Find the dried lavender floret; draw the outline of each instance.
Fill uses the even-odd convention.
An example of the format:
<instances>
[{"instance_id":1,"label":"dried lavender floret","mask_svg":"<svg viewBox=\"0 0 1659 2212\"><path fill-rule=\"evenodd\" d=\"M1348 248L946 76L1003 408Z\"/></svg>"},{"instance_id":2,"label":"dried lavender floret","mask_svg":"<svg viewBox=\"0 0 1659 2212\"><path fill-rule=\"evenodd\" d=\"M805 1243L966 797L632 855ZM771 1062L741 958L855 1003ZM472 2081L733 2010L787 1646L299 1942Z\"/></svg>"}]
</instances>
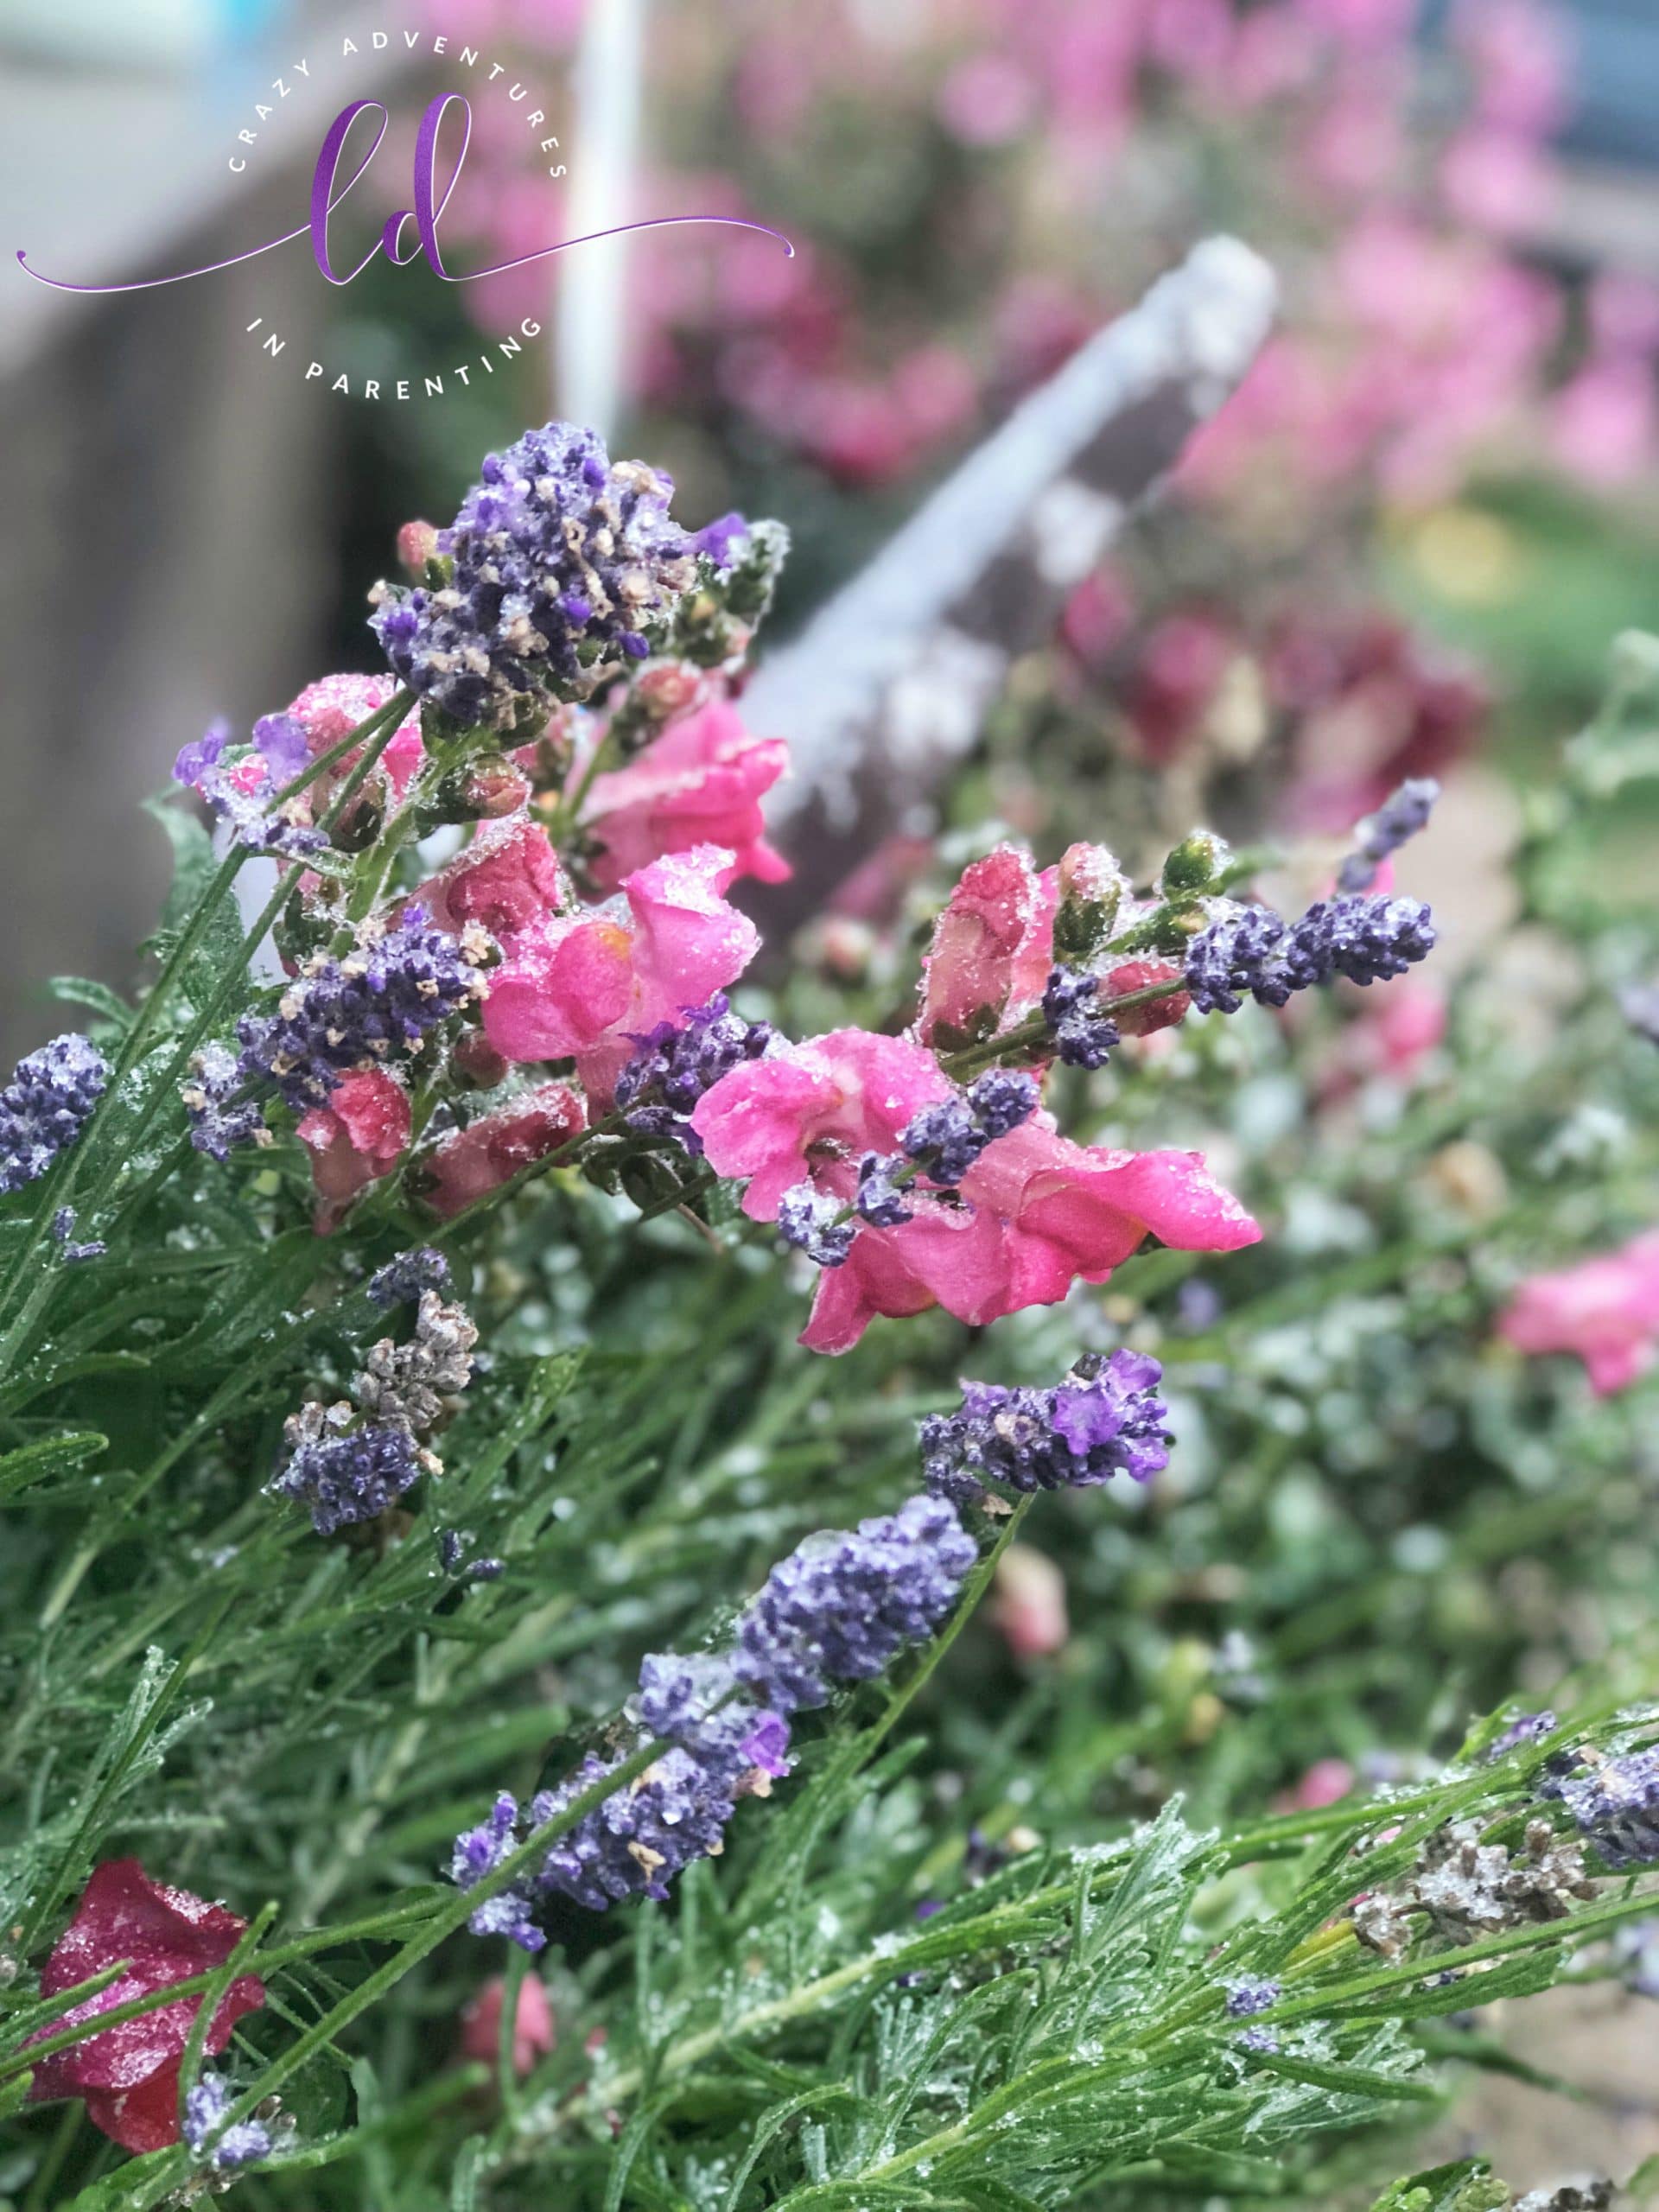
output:
<instances>
[{"instance_id":1,"label":"dried lavender floret","mask_svg":"<svg viewBox=\"0 0 1659 2212\"><path fill-rule=\"evenodd\" d=\"M415 1331L410 1341L401 1344L386 1337L371 1347L353 1382L353 1395L361 1411L373 1421L399 1426L418 1437L435 1427L448 1408L447 1402L464 1393L471 1376L479 1331L463 1306L445 1301L430 1287L422 1292Z\"/></svg>"},{"instance_id":2,"label":"dried lavender floret","mask_svg":"<svg viewBox=\"0 0 1659 2212\"><path fill-rule=\"evenodd\" d=\"M271 1141L258 1097L238 1097L249 1084L239 1060L223 1045L210 1042L192 1057L190 1077L180 1088L189 1125L192 1147L222 1163L228 1160L231 1151L247 1142L268 1146Z\"/></svg>"}]
</instances>

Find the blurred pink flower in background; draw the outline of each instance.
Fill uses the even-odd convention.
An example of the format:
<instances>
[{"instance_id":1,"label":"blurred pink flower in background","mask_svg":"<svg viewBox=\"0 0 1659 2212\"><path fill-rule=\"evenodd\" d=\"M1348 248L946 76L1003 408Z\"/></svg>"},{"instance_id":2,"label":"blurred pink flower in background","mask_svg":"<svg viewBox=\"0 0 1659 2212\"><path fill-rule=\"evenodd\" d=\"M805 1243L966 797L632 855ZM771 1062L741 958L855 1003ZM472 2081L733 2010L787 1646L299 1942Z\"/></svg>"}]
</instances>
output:
<instances>
[{"instance_id":1,"label":"blurred pink flower in background","mask_svg":"<svg viewBox=\"0 0 1659 2212\"><path fill-rule=\"evenodd\" d=\"M543 1982L531 1972L522 1980L516 2005L512 2042L512 2068L516 2077L522 2080L532 2071L538 2059L554 2050L556 2038L554 2018ZM486 1982L461 2015L460 2048L464 2057L494 2068L497 2061L505 1994L505 1978L497 1976Z\"/></svg>"},{"instance_id":2,"label":"blurred pink flower in background","mask_svg":"<svg viewBox=\"0 0 1659 2212\"><path fill-rule=\"evenodd\" d=\"M990 1617L1017 1658L1048 1657L1063 1649L1070 1637L1065 1580L1058 1566L1046 1554L1032 1545L1015 1542L1002 1554L994 1578Z\"/></svg>"},{"instance_id":3,"label":"blurred pink flower in background","mask_svg":"<svg viewBox=\"0 0 1659 2212\"><path fill-rule=\"evenodd\" d=\"M1356 1778L1354 1770L1348 1762L1334 1756L1317 1760L1292 1788L1278 1795L1272 1802L1274 1810L1280 1813L1307 1812L1322 1809L1341 1800L1352 1789Z\"/></svg>"},{"instance_id":4,"label":"blurred pink flower in background","mask_svg":"<svg viewBox=\"0 0 1659 2212\"><path fill-rule=\"evenodd\" d=\"M1584 1361L1593 1391L1604 1396L1629 1387L1659 1360L1659 1229L1644 1232L1616 1251L1588 1259L1566 1269L1534 1275L1523 1282L1498 1321L1499 1333L1529 1355L1571 1351Z\"/></svg>"}]
</instances>

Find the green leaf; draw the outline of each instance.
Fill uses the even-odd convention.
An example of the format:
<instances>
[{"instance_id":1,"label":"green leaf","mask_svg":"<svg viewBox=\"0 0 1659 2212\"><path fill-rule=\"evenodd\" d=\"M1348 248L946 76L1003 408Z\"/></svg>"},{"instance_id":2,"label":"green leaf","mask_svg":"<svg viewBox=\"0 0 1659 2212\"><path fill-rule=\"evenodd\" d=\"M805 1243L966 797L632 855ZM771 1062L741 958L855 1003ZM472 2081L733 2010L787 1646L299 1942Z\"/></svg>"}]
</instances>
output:
<instances>
[{"instance_id":1,"label":"green leaf","mask_svg":"<svg viewBox=\"0 0 1659 2212\"><path fill-rule=\"evenodd\" d=\"M108 1448L108 1436L94 1431L81 1431L41 1440L0 1456L0 1501L3 1501L38 1482L71 1471L94 1459Z\"/></svg>"}]
</instances>

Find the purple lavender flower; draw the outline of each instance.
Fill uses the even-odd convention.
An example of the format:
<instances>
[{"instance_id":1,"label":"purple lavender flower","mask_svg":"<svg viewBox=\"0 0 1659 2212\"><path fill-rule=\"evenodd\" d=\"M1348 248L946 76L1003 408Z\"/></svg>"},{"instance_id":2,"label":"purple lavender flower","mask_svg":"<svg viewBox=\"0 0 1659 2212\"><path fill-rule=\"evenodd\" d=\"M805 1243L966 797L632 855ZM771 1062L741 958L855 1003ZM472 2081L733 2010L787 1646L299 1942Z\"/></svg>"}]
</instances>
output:
<instances>
[{"instance_id":1,"label":"purple lavender flower","mask_svg":"<svg viewBox=\"0 0 1659 2212\"><path fill-rule=\"evenodd\" d=\"M1144 1481L1168 1463L1167 1406L1155 1395L1163 1370L1151 1357L1121 1349L1105 1358L1085 1355L1059 1385L1049 1389L964 1382L961 1409L952 1414L926 1416L919 1425L925 1478L931 1492L966 1504L979 1499L982 1480L995 1480L1020 1491L1102 1484L1121 1471Z\"/></svg>"},{"instance_id":2,"label":"purple lavender flower","mask_svg":"<svg viewBox=\"0 0 1659 2212\"><path fill-rule=\"evenodd\" d=\"M603 667L649 652L652 633L697 573L688 536L668 515L672 481L637 462L613 463L593 432L555 422L525 435L503 453L489 455L451 527L438 535L438 554L454 563L450 580L441 587L378 585L372 625L399 677L461 725L506 729L557 702L588 696Z\"/></svg>"},{"instance_id":3,"label":"purple lavender flower","mask_svg":"<svg viewBox=\"0 0 1659 2212\"><path fill-rule=\"evenodd\" d=\"M1440 785L1433 779L1409 779L1401 784L1376 811L1362 820L1354 833L1357 849L1343 861L1338 878L1338 890L1345 894L1370 891L1382 862L1424 829L1440 795Z\"/></svg>"},{"instance_id":4,"label":"purple lavender flower","mask_svg":"<svg viewBox=\"0 0 1659 2212\"><path fill-rule=\"evenodd\" d=\"M1062 1063L1093 1071L1104 1065L1121 1038L1116 1023L1098 1007L1099 978L1081 970L1058 966L1052 969L1041 1004L1044 1018Z\"/></svg>"},{"instance_id":5,"label":"purple lavender flower","mask_svg":"<svg viewBox=\"0 0 1659 2212\"><path fill-rule=\"evenodd\" d=\"M398 1255L373 1273L366 1287L367 1298L378 1307L385 1312L403 1304L417 1302L424 1290L445 1291L451 1277L448 1262L442 1254L432 1247L416 1247Z\"/></svg>"},{"instance_id":6,"label":"purple lavender flower","mask_svg":"<svg viewBox=\"0 0 1659 2212\"><path fill-rule=\"evenodd\" d=\"M977 1078L966 1090L921 1109L899 1135L899 1149L939 1188L956 1187L990 1143L1021 1125L1037 1109L1039 1093L1035 1077L1024 1071L992 1070Z\"/></svg>"},{"instance_id":7,"label":"purple lavender flower","mask_svg":"<svg viewBox=\"0 0 1659 2212\"><path fill-rule=\"evenodd\" d=\"M325 1408L312 1403L285 1424L286 1461L266 1488L306 1504L317 1533L329 1535L344 1526L376 1519L413 1484L430 1460L406 1428L397 1424L368 1421L348 1427L350 1408Z\"/></svg>"},{"instance_id":8,"label":"purple lavender flower","mask_svg":"<svg viewBox=\"0 0 1659 2212\"><path fill-rule=\"evenodd\" d=\"M232 737L229 724L216 721L200 740L182 747L174 763L175 779L198 791L218 818L230 827L237 842L247 849L292 858L308 857L327 848L327 835L309 824L299 798L275 804L276 794L307 765L310 757L304 730L290 715L279 715L264 717L253 727L251 747L232 763L225 758Z\"/></svg>"},{"instance_id":9,"label":"purple lavender flower","mask_svg":"<svg viewBox=\"0 0 1659 2212\"><path fill-rule=\"evenodd\" d=\"M1485 1755L1488 1761L1495 1761L1525 1745L1539 1740L1553 1732L1558 1725L1554 1711L1545 1710L1536 1713L1519 1715L1489 1746Z\"/></svg>"},{"instance_id":10,"label":"purple lavender flower","mask_svg":"<svg viewBox=\"0 0 1659 2212\"><path fill-rule=\"evenodd\" d=\"M1281 1984L1270 1980L1243 1978L1227 1984L1225 2006L1228 2017L1235 2018L1249 2017L1266 2011L1277 2003L1282 1994Z\"/></svg>"},{"instance_id":11,"label":"purple lavender flower","mask_svg":"<svg viewBox=\"0 0 1659 2212\"><path fill-rule=\"evenodd\" d=\"M687 1012L679 1023L664 1021L635 1040L639 1048L618 1077L614 1097L629 1126L640 1133L671 1137L696 1157L704 1149L689 1118L702 1095L736 1065L765 1056L775 1035L768 1022L750 1023L732 1011L724 994L715 994L704 1006Z\"/></svg>"},{"instance_id":12,"label":"purple lavender flower","mask_svg":"<svg viewBox=\"0 0 1659 2212\"><path fill-rule=\"evenodd\" d=\"M58 1210L51 1225L51 1231L67 1264L76 1264L103 1256L108 1249L105 1241L95 1239L79 1243L73 1242L77 1217L75 1208L66 1206Z\"/></svg>"},{"instance_id":13,"label":"purple lavender flower","mask_svg":"<svg viewBox=\"0 0 1659 2212\"><path fill-rule=\"evenodd\" d=\"M1242 2031L1236 2039L1237 2048L1258 2055L1276 2055L1281 2048L1279 2037L1272 2029L1259 2025Z\"/></svg>"},{"instance_id":14,"label":"purple lavender flower","mask_svg":"<svg viewBox=\"0 0 1659 2212\"><path fill-rule=\"evenodd\" d=\"M341 959L319 957L304 969L270 1016L244 1018L237 1033L243 1049L238 1069L245 1083L270 1077L296 1113L325 1103L340 1077L359 1067L400 1061L418 1049L428 1033L467 1006L479 993L476 969L466 944L428 925L424 908L411 903L391 928L365 930L357 949Z\"/></svg>"},{"instance_id":15,"label":"purple lavender flower","mask_svg":"<svg viewBox=\"0 0 1659 2212\"><path fill-rule=\"evenodd\" d=\"M1563 1754L1548 1762L1539 1794L1564 1803L1581 1834L1592 1840L1607 1866L1617 1871L1659 1861L1659 1745L1616 1758L1608 1758L1592 1750Z\"/></svg>"},{"instance_id":16,"label":"purple lavender flower","mask_svg":"<svg viewBox=\"0 0 1659 2212\"><path fill-rule=\"evenodd\" d=\"M232 2172L271 2156L272 2140L270 2130L257 2119L246 2119L219 2132L219 2123L233 2101L230 2086L222 2075L203 2072L187 2095L181 2131L194 2159L219 2172Z\"/></svg>"},{"instance_id":17,"label":"purple lavender flower","mask_svg":"<svg viewBox=\"0 0 1659 2212\"><path fill-rule=\"evenodd\" d=\"M913 1179L913 1169L901 1155L865 1154L860 1165L857 1189L853 1203L859 1217L872 1227L898 1228L913 1218L913 1209L906 1203L905 1193Z\"/></svg>"},{"instance_id":18,"label":"purple lavender flower","mask_svg":"<svg viewBox=\"0 0 1659 2212\"><path fill-rule=\"evenodd\" d=\"M948 1612L978 1553L947 1501L918 1495L891 1516L866 1520L854 1532L824 1532L808 1539L775 1568L740 1621L734 1672L760 1695L767 1707L785 1714L826 1702L832 1682L868 1680L883 1671L901 1647L929 1637Z\"/></svg>"},{"instance_id":19,"label":"purple lavender flower","mask_svg":"<svg viewBox=\"0 0 1659 2212\"><path fill-rule=\"evenodd\" d=\"M44 1175L57 1156L74 1143L107 1085L109 1069L103 1055L79 1033L65 1033L18 1062L10 1081L0 1092L0 1195L17 1191Z\"/></svg>"},{"instance_id":20,"label":"purple lavender flower","mask_svg":"<svg viewBox=\"0 0 1659 2212\"><path fill-rule=\"evenodd\" d=\"M232 1150L247 1142L270 1142L259 1099L237 1096L249 1086L239 1060L222 1045L210 1042L193 1057L191 1076L180 1088L189 1125L192 1147L222 1163L227 1160Z\"/></svg>"},{"instance_id":21,"label":"purple lavender flower","mask_svg":"<svg viewBox=\"0 0 1659 2212\"><path fill-rule=\"evenodd\" d=\"M1326 983L1338 976L1362 986L1402 974L1432 950L1437 938L1428 908L1419 901L1400 897L1342 896L1315 904L1292 925L1284 956L1284 972L1292 990Z\"/></svg>"},{"instance_id":22,"label":"purple lavender flower","mask_svg":"<svg viewBox=\"0 0 1659 2212\"><path fill-rule=\"evenodd\" d=\"M1229 906L1189 944L1185 961L1185 982L1198 1012L1236 1013L1246 995L1264 1005L1281 1007L1294 992L1343 977L1363 986L1401 974L1431 950L1437 938L1428 907L1406 898L1344 895L1316 903L1293 925L1262 906Z\"/></svg>"},{"instance_id":23,"label":"purple lavender flower","mask_svg":"<svg viewBox=\"0 0 1659 2212\"><path fill-rule=\"evenodd\" d=\"M733 564L738 550L751 536L751 526L745 516L734 510L702 526L689 541L690 551L708 557L718 569L728 569Z\"/></svg>"},{"instance_id":24,"label":"purple lavender flower","mask_svg":"<svg viewBox=\"0 0 1659 2212\"><path fill-rule=\"evenodd\" d=\"M840 1218L843 1210L832 1195L822 1192L808 1181L786 1191L779 1203L776 1227L785 1243L801 1250L819 1267L836 1268L844 1264L850 1255L856 1230L855 1224Z\"/></svg>"},{"instance_id":25,"label":"purple lavender flower","mask_svg":"<svg viewBox=\"0 0 1659 2212\"><path fill-rule=\"evenodd\" d=\"M455 1838L449 1865L450 1878L463 1893L469 1892L512 1856L522 1842L520 1808L514 1796L499 1792L485 1821ZM526 1884L513 1885L480 1904L468 1923L474 1933L483 1936L503 1935L532 1955L545 1946L546 1936L536 1921L536 1905Z\"/></svg>"}]
</instances>

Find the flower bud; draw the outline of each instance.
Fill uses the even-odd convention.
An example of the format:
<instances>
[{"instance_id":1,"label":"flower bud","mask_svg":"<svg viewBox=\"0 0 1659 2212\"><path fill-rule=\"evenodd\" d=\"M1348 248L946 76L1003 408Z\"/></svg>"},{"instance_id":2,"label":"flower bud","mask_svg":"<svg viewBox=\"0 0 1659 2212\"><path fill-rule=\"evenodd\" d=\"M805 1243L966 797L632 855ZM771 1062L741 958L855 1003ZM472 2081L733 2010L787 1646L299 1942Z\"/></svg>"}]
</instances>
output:
<instances>
[{"instance_id":1,"label":"flower bud","mask_svg":"<svg viewBox=\"0 0 1659 2212\"><path fill-rule=\"evenodd\" d=\"M494 820L508 817L529 798L531 788L528 780L505 754L495 753L483 755L473 762L467 772L464 796L475 818Z\"/></svg>"},{"instance_id":2,"label":"flower bud","mask_svg":"<svg viewBox=\"0 0 1659 2212\"><path fill-rule=\"evenodd\" d=\"M996 1566L991 1617L1015 1656L1023 1658L1051 1656L1065 1648L1070 1633L1065 1578L1056 1563L1035 1547L1014 1542Z\"/></svg>"},{"instance_id":3,"label":"flower bud","mask_svg":"<svg viewBox=\"0 0 1659 2212\"><path fill-rule=\"evenodd\" d=\"M406 573L417 583L425 582L428 564L438 557L438 531L435 526L421 518L404 523L398 531L396 540L397 556Z\"/></svg>"},{"instance_id":4,"label":"flower bud","mask_svg":"<svg viewBox=\"0 0 1659 2212\"><path fill-rule=\"evenodd\" d=\"M1211 889L1231 857L1226 842L1211 831L1200 830L1192 833L1173 849L1165 861L1161 878L1161 888L1167 898L1187 896Z\"/></svg>"},{"instance_id":5,"label":"flower bud","mask_svg":"<svg viewBox=\"0 0 1659 2212\"><path fill-rule=\"evenodd\" d=\"M1068 849L1058 864L1059 903L1054 924L1053 940L1055 957L1065 965L1085 964L1110 937L1130 886L1113 855L1103 846L1077 842Z\"/></svg>"}]
</instances>

